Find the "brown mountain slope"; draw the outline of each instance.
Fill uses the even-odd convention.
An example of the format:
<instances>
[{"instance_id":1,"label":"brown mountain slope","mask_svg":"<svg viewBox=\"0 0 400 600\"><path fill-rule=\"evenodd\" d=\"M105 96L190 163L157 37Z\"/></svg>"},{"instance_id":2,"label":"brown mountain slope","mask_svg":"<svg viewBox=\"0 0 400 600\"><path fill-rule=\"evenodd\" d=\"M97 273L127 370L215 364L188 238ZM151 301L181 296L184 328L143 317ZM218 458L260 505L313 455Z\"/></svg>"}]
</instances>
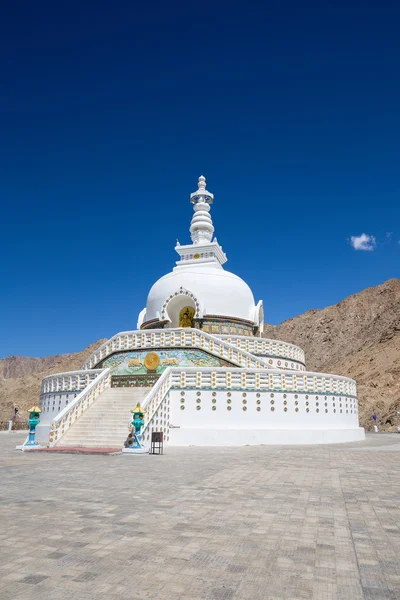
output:
<instances>
[{"instance_id":1,"label":"brown mountain slope","mask_svg":"<svg viewBox=\"0 0 400 600\"><path fill-rule=\"evenodd\" d=\"M7 421L14 413L14 407L18 406L20 410L21 420L27 416L27 411L33 404L37 404L39 397L42 378L50 374L67 371L79 370L88 356L106 340L100 340L79 353L55 355L42 358L22 357L10 357L0 360L0 421Z\"/></svg>"},{"instance_id":2,"label":"brown mountain slope","mask_svg":"<svg viewBox=\"0 0 400 600\"><path fill-rule=\"evenodd\" d=\"M64 358L64 356L73 356L72 354L70 355L57 355L40 358L19 356L11 356L0 360L0 379L10 379L19 378L30 375L34 373L39 373L51 368Z\"/></svg>"},{"instance_id":3,"label":"brown mountain slope","mask_svg":"<svg viewBox=\"0 0 400 600\"><path fill-rule=\"evenodd\" d=\"M265 325L264 337L279 339L297 344L306 351L306 369L345 375L353 378L357 381L361 425L371 430L372 423L371 414L376 410L380 426L385 429L392 429L400 423L400 415L396 414L400 406L400 279L391 279L378 286L372 287L349 297L335 305L321 310L312 310L284 322L277 326Z\"/></svg>"}]
</instances>

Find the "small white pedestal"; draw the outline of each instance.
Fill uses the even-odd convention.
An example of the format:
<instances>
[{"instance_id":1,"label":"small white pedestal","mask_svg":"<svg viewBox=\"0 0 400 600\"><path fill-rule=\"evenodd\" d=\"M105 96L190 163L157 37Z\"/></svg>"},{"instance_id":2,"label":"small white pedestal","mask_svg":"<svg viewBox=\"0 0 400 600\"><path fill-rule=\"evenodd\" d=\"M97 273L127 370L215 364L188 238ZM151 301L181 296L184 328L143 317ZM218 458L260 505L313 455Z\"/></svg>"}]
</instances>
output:
<instances>
[{"instance_id":1,"label":"small white pedestal","mask_svg":"<svg viewBox=\"0 0 400 600\"><path fill-rule=\"evenodd\" d=\"M125 454L147 454L149 453L149 449L144 447L140 448L123 448L122 453Z\"/></svg>"}]
</instances>

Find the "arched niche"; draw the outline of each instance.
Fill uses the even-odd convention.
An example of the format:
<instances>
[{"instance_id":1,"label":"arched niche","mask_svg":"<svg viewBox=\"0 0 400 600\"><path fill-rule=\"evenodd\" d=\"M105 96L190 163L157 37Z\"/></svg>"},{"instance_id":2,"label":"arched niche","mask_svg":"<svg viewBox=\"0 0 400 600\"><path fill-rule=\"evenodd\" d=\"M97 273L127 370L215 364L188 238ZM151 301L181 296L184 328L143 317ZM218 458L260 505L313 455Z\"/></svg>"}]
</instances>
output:
<instances>
[{"instance_id":1,"label":"arched niche","mask_svg":"<svg viewBox=\"0 0 400 600\"><path fill-rule=\"evenodd\" d=\"M181 288L173 294L164 302L160 316L162 320L166 320L169 321L168 327L171 328L194 326L194 319L202 317L202 312L199 301L190 291Z\"/></svg>"}]
</instances>

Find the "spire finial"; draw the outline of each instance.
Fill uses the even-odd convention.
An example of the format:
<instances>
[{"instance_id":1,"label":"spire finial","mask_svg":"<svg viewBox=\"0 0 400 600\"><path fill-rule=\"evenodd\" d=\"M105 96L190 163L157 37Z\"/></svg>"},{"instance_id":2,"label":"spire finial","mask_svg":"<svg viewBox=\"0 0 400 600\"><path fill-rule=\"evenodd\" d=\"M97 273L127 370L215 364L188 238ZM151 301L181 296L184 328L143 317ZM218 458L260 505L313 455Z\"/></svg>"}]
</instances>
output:
<instances>
[{"instance_id":1,"label":"spire finial","mask_svg":"<svg viewBox=\"0 0 400 600\"><path fill-rule=\"evenodd\" d=\"M209 214L210 208L214 198L213 194L207 191L206 186L206 179L202 174L198 180L198 190L190 195L190 200L194 207L194 213L191 223L190 229L192 242L195 244L206 243L211 242L214 230L211 217Z\"/></svg>"},{"instance_id":2,"label":"spire finial","mask_svg":"<svg viewBox=\"0 0 400 600\"><path fill-rule=\"evenodd\" d=\"M206 178L202 175L201 175L198 180L198 189L204 191L205 191L206 187Z\"/></svg>"}]
</instances>

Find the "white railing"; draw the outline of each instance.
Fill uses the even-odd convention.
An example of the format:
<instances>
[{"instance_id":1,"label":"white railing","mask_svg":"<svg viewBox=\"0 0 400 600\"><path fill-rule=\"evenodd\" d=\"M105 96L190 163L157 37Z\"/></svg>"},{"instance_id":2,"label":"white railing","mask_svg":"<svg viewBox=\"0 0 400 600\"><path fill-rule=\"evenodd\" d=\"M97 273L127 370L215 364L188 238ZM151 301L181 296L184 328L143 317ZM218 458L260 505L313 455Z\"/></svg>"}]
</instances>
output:
<instances>
[{"instance_id":1,"label":"white railing","mask_svg":"<svg viewBox=\"0 0 400 600\"><path fill-rule=\"evenodd\" d=\"M98 370L98 376L69 404L55 417L51 424L49 439L49 445L54 446L71 426L91 405L96 399L106 388L110 387L111 379L110 369Z\"/></svg>"},{"instance_id":2,"label":"white railing","mask_svg":"<svg viewBox=\"0 0 400 600\"><path fill-rule=\"evenodd\" d=\"M280 358L289 361L295 361L300 362L303 366L305 363L305 353L301 348L293 344L277 340L244 336L224 335L217 335L218 339L222 339L235 346L252 354L267 356L273 358Z\"/></svg>"},{"instance_id":3,"label":"white railing","mask_svg":"<svg viewBox=\"0 0 400 600\"><path fill-rule=\"evenodd\" d=\"M332 394L356 396L356 382L350 378L322 373L306 372L296 372L277 370L259 370L219 368L212 369L208 367L179 369L174 367L171 371L172 388L201 389L201 388L242 390L249 389L271 391L295 392L309 394Z\"/></svg>"},{"instance_id":4,"label":"white railing","mask_svg":"<svg viewBox=\"0 0 400 600\"><path fill-rule=\"evenodd\" d=\"M99 347L84 363L83 369L91 369L115 352L139 349L164 348L196 348L204 350L215 356L233 363L242 368L259 369L270 368L267 359L260 357L256 357L249 352L238 348L231 344L212 335L196 329L186 328L184 329L172 329L141 331L131 331L119 333Z\"/></svg>"},{"instance_id":5,"label":"white railing","mask_svg":"<svg viewBox=\"0 0 400 600\"><path fill-rule=\"evenodd\" d=\"M102 369L95 369L89 370L84 370L74 371L49 375L42 380L41 395L54 392L73 391L79 391L85 389L102 371Z\"/></svg>"}]
</instances>

